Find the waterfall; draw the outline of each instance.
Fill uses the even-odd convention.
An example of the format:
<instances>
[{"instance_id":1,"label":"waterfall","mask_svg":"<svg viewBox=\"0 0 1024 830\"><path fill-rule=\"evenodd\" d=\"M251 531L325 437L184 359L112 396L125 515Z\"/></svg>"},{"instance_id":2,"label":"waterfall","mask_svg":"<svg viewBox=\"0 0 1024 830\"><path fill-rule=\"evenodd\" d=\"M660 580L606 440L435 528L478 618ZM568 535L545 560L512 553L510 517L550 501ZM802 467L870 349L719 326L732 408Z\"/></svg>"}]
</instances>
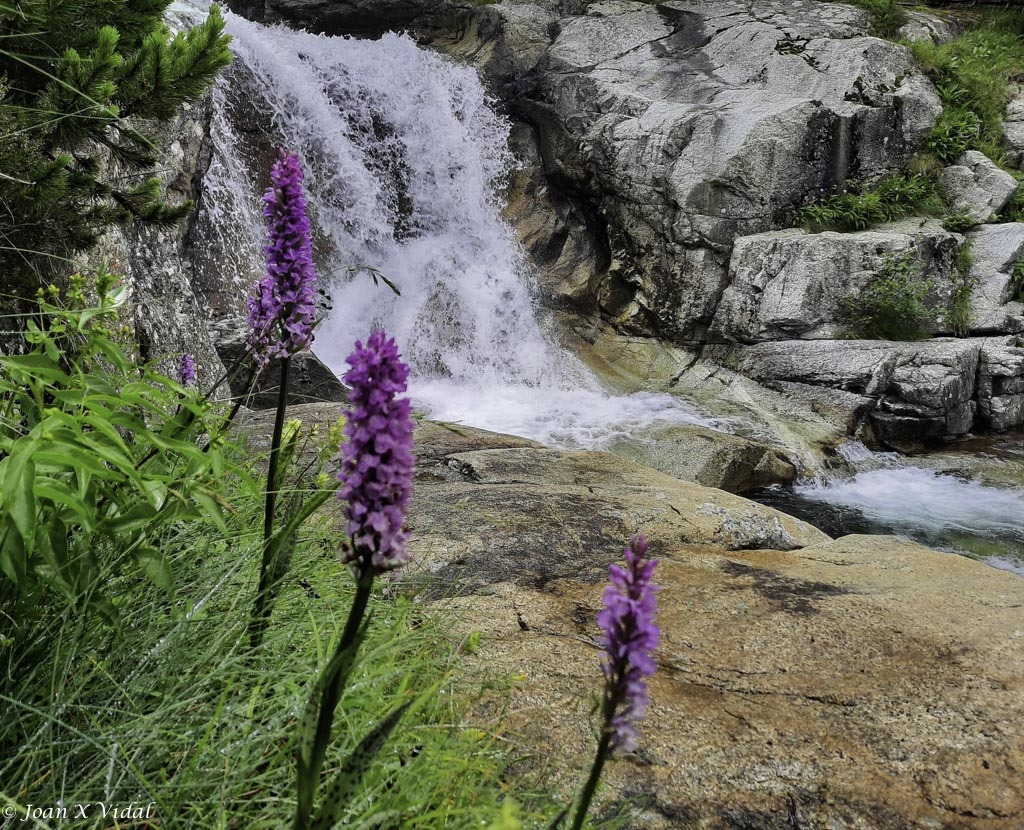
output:
<instances>
[{"instance_id":1,"label":"waterfall","mask_svg":"<svg viewBox=\"0 0 1024 830\"><path fill-rule=\"evenodd\" d=\"M646 393L617 397L606 395L591 374L547 335L531 295L531 270L511 231L501 220L497 195L515 163L507 148L509 124L493 110L476 72L419 47L406 36L390 34L375 42L323 36L256 24L227 14L236 62L215 91L214 157L206 177L200 237L215 253L219 268L250 282L258 274L262 229L257 205L276 143L297 151L306 174L306 187L317 236L314 245L320 279L330 292L333 309L317 333L314 351L339 375L355 339L364 339L374 325L394 335L412 370L410 391L415 403L431 415L568 446L597 447L656 421L707 423L692 407L672 396ZM400 297L387 288L377 274L396 284Z\"/></svg>"}]
</instances>

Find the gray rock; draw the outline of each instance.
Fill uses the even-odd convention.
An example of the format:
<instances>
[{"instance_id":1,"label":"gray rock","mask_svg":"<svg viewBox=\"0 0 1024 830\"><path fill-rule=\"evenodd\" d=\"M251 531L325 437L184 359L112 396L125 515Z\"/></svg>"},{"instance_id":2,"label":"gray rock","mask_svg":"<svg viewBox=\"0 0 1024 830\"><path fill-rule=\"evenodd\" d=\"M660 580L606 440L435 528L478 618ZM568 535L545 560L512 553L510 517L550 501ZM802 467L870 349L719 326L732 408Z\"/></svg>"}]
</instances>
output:
<instances>
[{"instance_id":1,"label":"gray rock","mask_svg":"<svg viewBox=\"0 0 1024 830\"><path fill-rule=\"evenodd\" d=\"M777 449L762 442L702 427L687 425L658 425L634 432L628 438L609 446L608 451L651 467L674 477L734 493L740 493L775 484L790 484L796 479L797 471L792 461Z\"/></svg>"},{"instance_id":2,"label":"gray rock","mask_svg":"<svg viewBox=\"0 0 1024 830\"><path fill-rule=\"evenodd\" d=\"M977 333L1024 332L1024 306L1018 301L1024 274L1013 275L1015 267L1024 268L1020 263L1024 261L1024 223L1005 223L982 226L966 234L971 246L972 266L968 276L973 286L971 296L971 332Z\"/></svg>"},{"instance_id":3,"label":"gray rock","mask_svg":"<svg viewBox=\"0 0 1024 830\"><path fill-rule=\"evenodd\" d=\"M797 229L737 238L730 264L728 285L718 305L710 335L713 340L752 342L795 338L832 339L844 332L844 303L855 299L887 269L909 260L919 271L920 279L932 281L932 303L940 316L948 302L956 276L956 255L964 237L943 230L937 222L912 221L861 233L808 233ZM932 330L942 328L937 321Z\"/></svg>"},{"instance_id":4,"label":"gray rock","mask_svg":"<svg viewBox=\"0 0 1024 830\"><path fill-rule=\"evenodd\" d=\"M1019 338L1010 337L1002 339L988 338L982 350L978 376L978 415L981 424L996 432L1020 427L1024 422L1024 349Z\"/></svg>"},{"instance_id":5,"label":"gray rock","mask_svg":"<svg viewBox=\"0 0 1024 830\"><path fill-rule=\"evenodd\" d=\"M1007 106L1005 118L1002 125L1004 133L1004 145L1007 151L1007 162L1019 169L1024 168L1024 86L1015 83L1012 88L1010 101Z\"/></svg>"},{"instance_id":6,"label":"gray rock","mask_svg":"<svg viewBox=\"0 0 1024 830\"><path fill-rule=\"evenodd\" d=\"M716 346L705 348L705 357L763 382L786 381L855 393L874 400L874 406L867 414L875 439L891 449L912 450L931 442L951 440L971 432L979 406L976 380L982 351L988 344L1003 344L1003 338L942 339L910 343L883 341L786 341L745 346ZM1013 415L999 412L997 422L1006 425ZM1016 363L1004 377L1015 377ZM1005 409L1006 401L998 401L993 407Z\"/></svg>"},{"instance_id":7,"label":"gray rock","mask_svg":"<svg viewBox=\"0 0 1024 830\"><path fill-rule=\"evenodd\" d=\"M941 170L939 178L953 212L963 213L976 223L987 222L1004 207L1017 188L1017 182L1011 175L1002 170L983 153L971 150L958 157L956 164Z\"/></svg>"},{"instance_id":8,"label":"gray rock","mask_svg":"<svg viewBox=\"0 0 1024 830\"><path fill-rule=\"evenodd\" d=\"M784 226L805 196L854 176L869 176L896 169L916 151L941 110L937 96L904 47L867 36L868 14L852 7L787 0L760 2L675 0L657 4L610 0L590 4L585 14L550 21L551 4L536 12L507 12L504 5L487 10L485 20L501 20L485 32L481 24L458 48L475 58L510 101L511 110L537 127L545 171L551 184L594 201L606 228L612 266L594 292L604 311L626 331L660 334L679 342L702 342L725 284L725 267L734 238Z\"/></svg>"},{"instance_id":9,"label":"gray rock","mask_svg":"<svg viewBox=\"0 0 1024 830\"><path fill-rule=\"evenodd\" d=\"M246 406L253 410L274 409L278 406L281 372L280 361L273 360L266 366L250 390L250 363L245 354L245 339L248 328L245 318L223 317L212 326L217 336L216 348L225 366L233 370L229 380L232 397L243 398ZM347 402L347 390L335 374L307 348L292 356L290 364L287 405Z\"/></svg>"},{"instance_id":10,"label":"gray rock","mask_svg":"<svg viewBox=\"0 0 1024 830\"><path fill-rule=\"evenodd\" d=\"M131 328L143 359L157 361L161 371L170 376L176 376L181 355L189 352L195 361L199 388L206 390L223 375L224 368L217 353L210 329L211 312L203 294L194 283L186 254L191 217L174 226L161 227L139 223L109 231L88 257L87 268L106 261L121 276L129 291L128 310L124 315ZM193 103L183 105L177 118L151 129L155 142L163 150L165 161L156 175L162 180L164 197L173 203L196 198L208 150L205 145L211 114L211 98L209 93Z\"/></svg>"},{"instance_id":11,"label":"gray rock","mask_svg":"<svg viewBox=\"0 0 1024 830\"><path fill-rule=\"evenodd\" d=\"M962 31L962 26L953 20L939 17L935 15L919 11L907 11L907 21L896 33L897 39L930 41L937 44L948 43L957 37Z\"/></svg>"}]
</instances>

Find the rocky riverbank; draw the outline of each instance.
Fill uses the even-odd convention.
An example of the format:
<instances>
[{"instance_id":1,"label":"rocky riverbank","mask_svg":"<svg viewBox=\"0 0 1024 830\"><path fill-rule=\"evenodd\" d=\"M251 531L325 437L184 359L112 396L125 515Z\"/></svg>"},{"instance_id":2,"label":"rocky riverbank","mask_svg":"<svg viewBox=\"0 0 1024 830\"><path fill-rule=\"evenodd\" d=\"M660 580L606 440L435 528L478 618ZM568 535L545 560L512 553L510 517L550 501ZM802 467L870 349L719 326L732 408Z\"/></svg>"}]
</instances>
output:
<instances>
[{"instance_id":1,"label":"rocky riverbank","mask_svg":"<svg viewBox=\"0 0 1024 830\"><path fill-rule=\"evenodd\" d=\"M416 429L417 477L409 521L413 559L403 585L443 615L455 614L452 636L474 639L469 668L491 677L496 670L518 677L508 713L508 736L525 755L515 772L569 793L583 772L593 743L589 704L599 677L595 619L609 564L619 558L626 538L638 529L649 535L657 558L663 638L641 752L610 767L605 809L628 802L640 811L634 827L768 828L967 828L1017 830L1024 818L1024 660L1024 581L1014 575L892 537L850 536L833 540L803 522L719 490L689 484L604 453L555 451L527 440L422 420ZM306 426L330 424L342 410L335 404L293 407ZM270 415L251 415L243 427L262 442ZM483 719L503 700L486 698L478 706Z\"/></svg>"}]
</instances>

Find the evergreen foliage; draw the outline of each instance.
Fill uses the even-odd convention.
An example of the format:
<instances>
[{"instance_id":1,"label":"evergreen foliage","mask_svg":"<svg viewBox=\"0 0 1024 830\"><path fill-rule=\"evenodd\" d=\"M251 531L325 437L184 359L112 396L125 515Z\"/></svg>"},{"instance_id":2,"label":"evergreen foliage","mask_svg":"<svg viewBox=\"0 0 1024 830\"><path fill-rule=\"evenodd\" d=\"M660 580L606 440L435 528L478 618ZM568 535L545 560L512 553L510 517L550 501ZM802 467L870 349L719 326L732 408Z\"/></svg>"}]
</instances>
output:
<instances>
[{"instance_id":1,"label":"evergreen foliage","mask_svg":"<svg viewBox=\"0 0 1024 830\"><path fill-rule=\"evenodd\" d=\"M22 296L32 295L38 277L60 272L63 259L93 246L105 228L137 219L157 223L173 223L190 211L191 203L172 205L160 199L160 182L151 176L160 153L140 122L170 120L181 104L199 96L230 58L219 7L213 6L205 23L173 35L162 19L171 0L111 0L52 2L45 0L23 0L13 5L0 5L0 266L5 274L5 291Z\"/></svg>"}]
</instances>

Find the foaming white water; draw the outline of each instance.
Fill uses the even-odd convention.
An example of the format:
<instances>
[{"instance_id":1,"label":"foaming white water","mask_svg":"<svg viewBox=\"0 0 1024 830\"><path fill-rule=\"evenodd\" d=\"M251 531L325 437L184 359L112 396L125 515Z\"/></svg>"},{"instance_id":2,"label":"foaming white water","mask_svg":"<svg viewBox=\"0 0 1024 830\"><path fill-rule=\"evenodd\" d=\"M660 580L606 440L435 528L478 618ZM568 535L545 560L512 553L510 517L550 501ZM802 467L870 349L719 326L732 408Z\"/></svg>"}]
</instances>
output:
<instances>
[{"instance_id":1,"label":"foaming white water","mask_svg":"<svg viewBox=\"0 0 1024 830\"><path fill-rule=\"evenodd\" d=\"M692 408L666 395L641 393L620 397L611 397L601 392L587 389L556 389L524 385L472 386L466 383L459 387L460 396L453 396L451 382L429 381L416 384L416 397L437 419L447 421L466 421L466 398L473 398L472 423L495 431L525 436L550 445L598 449L619 438L627 438L654 422L708 425L709 421Z\"/></svg>"},{"instance_id":2,"label":"foaming white water","mask_svg":"<svg viewBox=\"0 0 1024 830\"><path fill-rule=\"evenodd\" d=\"M857 509L868 518L896 528L955 531L976 535L997 534L1024 539L1024 492L988 487L974 480L967 480L916 467L907 466L863 471L846 480L817 481L795 487L797 494L805 498Z\"/></svg>"},{"instance_id":3,"label":"foaming white water","mask_svg":"<svg viewBox=\"0 0 1024 830\"><path fill-rule=\"evenodd\" d=\"M263 145L280 144L297 151L306 174L306 188L318 235L315 247L320 278L328 283L334 309L317 334L315 352L340 375L353 344L379 325L395 337L412 369L411 393L415 402L436 417L519 434L550 443L595 447L656 420L709 424L691 408L668 395L607 396L583 366L546 337L532 304L529 268L512 233L501 219L494 194L514 163L507 150L508 123L493 112L476 73L417 47L408 37L390 34L375 42L318 36L277 27L269 28L226 14L237 62L217 94L216 154L206 178L205 210L222 246L260 251L258 193L266 184L266 172L253 172L253 165L269 166L270 157L246 159L241 151L261 129L274 133ZM400 296L373 281L366 267L375 269L400 288ZM221 256L243 271L252 267L242 256ZM256 124L239 131L240 106Z\"/></svg>"}]
</instances>

